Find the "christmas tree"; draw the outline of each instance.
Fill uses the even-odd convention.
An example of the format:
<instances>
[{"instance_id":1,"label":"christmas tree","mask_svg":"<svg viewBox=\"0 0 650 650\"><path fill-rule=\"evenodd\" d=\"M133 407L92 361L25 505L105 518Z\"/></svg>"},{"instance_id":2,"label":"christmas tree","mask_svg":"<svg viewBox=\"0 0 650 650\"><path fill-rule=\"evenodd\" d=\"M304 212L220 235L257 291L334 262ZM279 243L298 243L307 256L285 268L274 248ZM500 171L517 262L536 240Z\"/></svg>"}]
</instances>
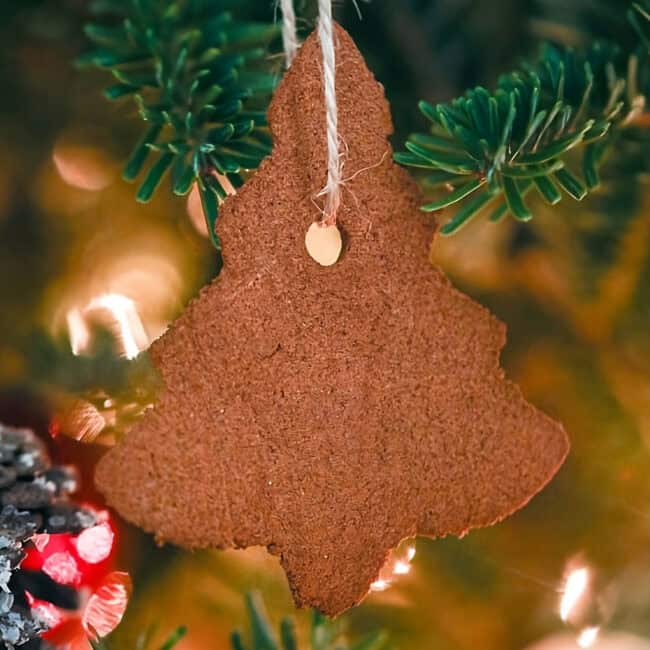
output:
<instances>
[{"instance_id":1,"label":"christmas tree","mask_svg":"<svg viewBox=\"0 0 650 650\"><path fill-rule=\"evenodd\" d=\"M417 0L356 3L220 0L9 0L0 7L3 62L0 212L3 325L0 341L0 422L38 435L0 428L5 574L0 568L0 647L307 649L415 648L499 650L650 647L647 525L650 358L648 295L648 127L650 4L645 0L496 0L486 3ZM507 521L463 535L473 527L495 523L525 504L550 480L567 453L562 426L571 440L572 453L547 488ZM21 468L31 454L46 459L45 444L56 466ZM81 480L74 487L60 466L74 466ZM64 511L60 530L46 522Z\"/></svg>"}]
</instances>

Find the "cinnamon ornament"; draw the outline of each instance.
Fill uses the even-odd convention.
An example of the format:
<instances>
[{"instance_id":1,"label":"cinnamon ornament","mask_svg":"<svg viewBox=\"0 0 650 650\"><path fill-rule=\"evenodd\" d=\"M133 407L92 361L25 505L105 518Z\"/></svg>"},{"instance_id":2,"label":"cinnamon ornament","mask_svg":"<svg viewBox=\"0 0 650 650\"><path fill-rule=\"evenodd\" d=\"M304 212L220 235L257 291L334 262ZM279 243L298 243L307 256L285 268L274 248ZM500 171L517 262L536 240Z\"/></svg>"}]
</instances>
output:
<instances>
[{"instance_id":1,"label":"cinnamon ornament","mask_svg":"<svg viewBox=\"0 0 650 650\"><path fill-rule=\"evenodd\" d=\"M275 96L269 114L275 149L252 179L223 205L217 228L225 256L225 267L150 351L167 387L159 402L98 465L95 483L121 515L162 539L188 548L265 546L280 557L297 603L335 616L360 601L379 572L389 551L405 537L460 535L475 527L492 525L524 505L553 477L569 451L563 428L527 403L499 366L499 353L505 342L505 327L483 308L453 288L440 270L429 265L428 252L434 226L418 208L420 198L412 179L394 163L387 137L393 131L387 102L348 34L336 27L339 131L344 147L344 187L336 220L343 237L343 250L335 265L324 267L313 260L305 248L305 232L319 216L313 199L325 184L326 150L320 52L315 33L306 40Z\"/></svg>"}]
</instances>

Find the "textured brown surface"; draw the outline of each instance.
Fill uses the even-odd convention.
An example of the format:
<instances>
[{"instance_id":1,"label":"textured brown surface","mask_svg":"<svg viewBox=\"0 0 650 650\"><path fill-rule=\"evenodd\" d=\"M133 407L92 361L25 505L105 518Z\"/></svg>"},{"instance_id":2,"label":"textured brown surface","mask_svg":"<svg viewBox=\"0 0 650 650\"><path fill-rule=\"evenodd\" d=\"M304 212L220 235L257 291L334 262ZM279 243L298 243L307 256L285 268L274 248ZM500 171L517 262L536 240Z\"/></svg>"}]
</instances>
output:
<instances>
[{"instance_id":1,"label":"textured brown surface","mask_svg":"<svg viewBox=\"0 0 650 650\"><path fill-rule=\"evenodd\" d=\"M275 149L254 177L224 205L218 225L226 262L222 275L205 289L150 351L168 387L158 405L100 462L96 477L98 487L123 516L165 540L190 548L265 545L280 556L297 602L336 615L363 598L392 547L416 533L437 537L495 523L526 503L555 473L569 449L563 428L525 402L517 387L505 380L497 358L505 340L504 327L484 309L454 289L439 270L430 268L427 257L433 227L418 209L419 195L406 173L392 163L387 137L393 128L382 88L373 78L348 35L337 28L337 83L340 131L347 150L344 177L360 172L347 183L338 222L344 233L344 252L336 266L321 268L305 253L304 234L318 214L312 199L325 184L325 136L319 45L315 36L309 37L276 94L270 113Z\"/></svg>"}]
</instances>

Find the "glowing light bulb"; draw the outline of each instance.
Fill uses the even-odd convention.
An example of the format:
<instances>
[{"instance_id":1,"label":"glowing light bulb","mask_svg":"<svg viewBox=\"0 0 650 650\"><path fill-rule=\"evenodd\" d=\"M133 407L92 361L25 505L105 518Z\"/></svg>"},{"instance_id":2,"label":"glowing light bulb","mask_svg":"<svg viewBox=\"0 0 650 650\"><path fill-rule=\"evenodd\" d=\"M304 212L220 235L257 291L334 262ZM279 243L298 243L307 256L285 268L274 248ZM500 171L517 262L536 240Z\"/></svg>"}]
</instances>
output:
<instances>
[{"instance_id":1,"label":"glowing light bulb","mask_svg":"<svg viewBox=\"0 0 650 650\"><path fill-rule=\"evenodd\" d=\"M86 308L86 312L96 309L104 309L111 313L117 324L120 337L124 348L124 352L127 359L134 359L147 344L147 337L133 300L121 294L107 293L92 299Z\"/></svg>"},{"instance_id":2,"label":"glowing light bulb","mask_svg":"<svg viewBox=\"0 0 650 650\"><path fill-rule=\"evenodd\" d=\"M371 583L370 587L370 591L375 592L379 592L384 591L391 585L388 581L381 578Z\"/></svg>"},{"instance_id":3,"label":"glowing light bulb","mask_svg":"<svg viewBox=\"0 0 650 650\"><path fill-rule=\"evenodd\" d=\"M595 643L597 641L600 630L600 628L596 626L592 626L583 629L580 633L578 637L576 642L579 647L584 649L592 647Z\"/></svg>"},{"instance_id":4,"label":"glowing light bulb","mask_svg":"<svg viewBox=\"0 0 650 650\"><path fill-rule=\"evenodd\" d=\"M411 545L401 551L397 552L392 552L389 556L377 579L370 586L370 591L375 592L380 592L384 591L390 587L397 577L409 574L411 570L411 562L415 555L415 547Z\"/></svg>"},{"instance_id":5,"label":"glowing light bulb","mask_svg":"<svg viewBox=\"0 0 650 650\"><path fill-rule=\"evenodd\" d=\"M135 302L126 296L115 293L106 293L95 297L81 310L75 307L67 311L66 320L72 353L77 356L85 352L90 344L91 335L88 323L88 315L94 311L103 310L109 313L117 328L117 333L122 344L125 356L129 359L133 359L148 346L149 340L137 310Z\"/></svg>"},{"instance_id":6,"label":"glowing light bulb","mask_svg":"<svg viewBox=\"0 0 650 650\"><path fill-rule=\"evenodd\" d=\"M78 356L88 347L90 340L90 333L85 320L81 312L78 308L72 308L66 314L66 321L68 329L71 349L74 356Z\"/></svg>"},{"instance_id":7,"label":"glowing light bulb","mask_svg":"<svg viewBox=\"0 0 650 650\"><path fill-rule=\"evenodd\" d=\"M582 566L571 571L567 577L560 602L560 616L563 621L567 621L586 592L589 582L589 570Z\"/></svg>"},{"instance_id":8,"label":"glowing light bulb","mask_svg":"<svg viewBox=\"0 0 650 650\"><path fill-rule=\"evenodd\" d=\"M399 560L395 564L393 570L394 575L405 575L409 573L411 568L409 563Z\"/></svg>"}]
</instances>

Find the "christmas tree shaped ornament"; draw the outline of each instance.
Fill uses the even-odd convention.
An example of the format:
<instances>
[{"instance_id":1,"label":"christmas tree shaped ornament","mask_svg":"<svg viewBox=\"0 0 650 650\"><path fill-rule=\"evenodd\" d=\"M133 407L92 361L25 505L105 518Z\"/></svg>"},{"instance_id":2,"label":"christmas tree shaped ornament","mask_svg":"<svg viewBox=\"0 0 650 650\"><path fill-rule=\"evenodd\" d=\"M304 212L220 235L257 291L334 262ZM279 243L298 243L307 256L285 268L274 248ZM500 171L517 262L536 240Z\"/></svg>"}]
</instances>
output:
<instances>
[{"instance_id":1,"label":"christmas tree shaped ornament","mask_svg":"<svg viewBox=\"0 0 650 650\"><path fill-rule=\"evenodd\" d=\"M316 33L305 41L276 93L269 114L275 148L251 180L223 204L217 227L226 260L221 275L196 298L172 327L151 347L151 355L167 386L158 403L99 463L95 482L118 513L164 540L189 548L265 546L280 557L297 603L335 615L362 600L391 550L406 537L463 535L472 528L495 524L528 502L554 475L569 451L563 428L527 403L499 366L499 353L505 342L505 327L475 302L453 288L440 270L429 265L428 252L434 225L418 208L420 197L408 174L393 163L388 138L392 128L387 102L348 34L335 28L338 132L344 146L341 200L336 215L343 249L335 264L326 267L314 261L305 247L305 234L320 215L313 199L326 184L327 150L321 55Z\"/></svg>"}]
</instances>

